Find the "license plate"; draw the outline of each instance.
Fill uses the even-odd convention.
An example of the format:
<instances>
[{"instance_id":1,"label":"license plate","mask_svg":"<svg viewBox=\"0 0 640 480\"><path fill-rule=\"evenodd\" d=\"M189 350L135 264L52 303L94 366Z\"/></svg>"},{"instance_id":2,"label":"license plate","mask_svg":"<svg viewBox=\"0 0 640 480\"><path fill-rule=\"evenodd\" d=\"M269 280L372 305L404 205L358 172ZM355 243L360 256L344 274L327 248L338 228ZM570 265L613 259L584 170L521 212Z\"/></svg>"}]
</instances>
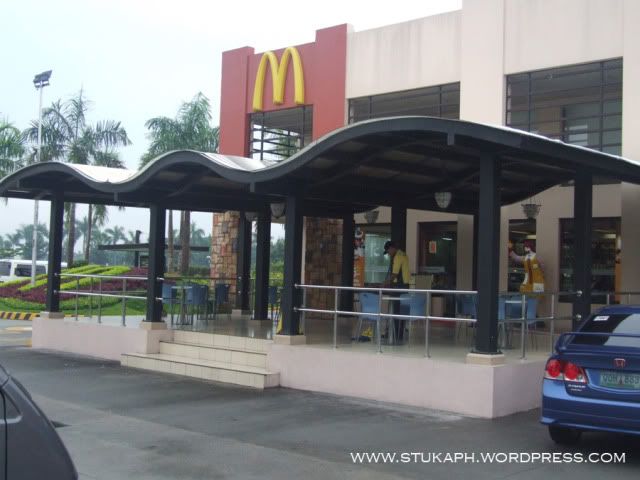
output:
<instances>
[{"instance_id":1,"label":"license plate","mask_svg":"<svg viewBox=\"0 0 640 480\"><path fill-rule=\"evenodd\" d=\"M611 388L635 390L640 390L640 374L634 374L615 372L600 372L600 386Z\"/></svg>"}]
</instances>

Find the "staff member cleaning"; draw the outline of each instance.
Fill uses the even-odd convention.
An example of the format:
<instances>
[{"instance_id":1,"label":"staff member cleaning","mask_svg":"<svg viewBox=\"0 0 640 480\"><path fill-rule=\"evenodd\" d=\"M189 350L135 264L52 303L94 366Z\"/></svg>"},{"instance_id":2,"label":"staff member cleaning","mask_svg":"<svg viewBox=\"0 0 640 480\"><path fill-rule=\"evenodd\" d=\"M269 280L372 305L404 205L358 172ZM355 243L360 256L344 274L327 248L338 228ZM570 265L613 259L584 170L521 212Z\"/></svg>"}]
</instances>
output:
<instances>
[{"instance_id":1,"label":"staff member cleaning","mask_svg":"<svg viewBox=\"0 0 640 480\"><path fill-rule=\"evenodd\" d=\"M408 289L410 281L409 263L408 258L405 252L399 249L394 241L390 240L384 244L384 254L390 256L390 264L388 274L382 287L389 288ZM405 319L394 319L393 323L394 327L394 338L397 343L403 343L405 324ZM391 301L391 312L394 314L401 314L400 305L400 301ZM392 296L399 296L399 293Z\"/></svg>"}]
</instances>

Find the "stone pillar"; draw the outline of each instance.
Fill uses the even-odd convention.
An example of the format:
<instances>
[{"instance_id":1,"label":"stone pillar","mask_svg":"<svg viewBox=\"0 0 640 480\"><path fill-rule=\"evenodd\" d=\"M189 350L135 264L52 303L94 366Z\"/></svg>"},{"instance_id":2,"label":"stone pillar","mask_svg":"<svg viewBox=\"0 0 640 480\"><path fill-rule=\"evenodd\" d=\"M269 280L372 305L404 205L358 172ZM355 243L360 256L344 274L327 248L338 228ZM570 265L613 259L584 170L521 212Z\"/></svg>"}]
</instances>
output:
<instances>
[{"instance_id":1,"label":"stone pillar","mask_svg":"<svg viewBox=\"0 0 640 480\"><path fill-rule=\"evenodd\" d=\"M342 285L342 220L323 218L307 217L306 228L305 262L304 283L312 285ZM334 305L334 292L329 290L311 290L307 291L306 305L322 309L332 309Z\"/></svg>"},{"instance_id":2,"label":"stone pillar","mask_svg":"<svg viewBox=\"0 0 640 480\"><path fill-rule=\"evenodd\" d=\"M211 277L217 279L215 283L227 283L231 285L230 290L230 302L234 305L237 292L237 245L239 217L239 213L230 211L213 215L212 241L211 256Z\"/></svg>"}]
</instances>

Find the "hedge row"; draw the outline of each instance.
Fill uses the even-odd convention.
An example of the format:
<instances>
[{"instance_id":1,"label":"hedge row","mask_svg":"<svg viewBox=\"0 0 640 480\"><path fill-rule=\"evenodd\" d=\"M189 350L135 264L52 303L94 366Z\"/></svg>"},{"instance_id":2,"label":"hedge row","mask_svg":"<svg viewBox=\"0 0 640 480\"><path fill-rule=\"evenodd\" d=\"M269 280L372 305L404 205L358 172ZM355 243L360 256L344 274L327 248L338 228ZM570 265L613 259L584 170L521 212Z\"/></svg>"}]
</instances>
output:
<instances>
[{"instance_id":1,"label":"hedge row","mask_svg":"<svg viewBox=\"0 0 640 480\"><path fill-rule=\"evenodd\" d=\"M73 278L61 284L60 288L62 291L67 290L75 290L78 285L81 287L92 285L98 285L99 280L91 277L77 279ZM86 273L105 275L110 275L114 276L121 275L130 271L132 267L122 266L115 266L113 267L101 267L100 271L92 272L88 272ZM107 279L103 279L103 282L108 281Z\"/></svg>"}]
</instances>

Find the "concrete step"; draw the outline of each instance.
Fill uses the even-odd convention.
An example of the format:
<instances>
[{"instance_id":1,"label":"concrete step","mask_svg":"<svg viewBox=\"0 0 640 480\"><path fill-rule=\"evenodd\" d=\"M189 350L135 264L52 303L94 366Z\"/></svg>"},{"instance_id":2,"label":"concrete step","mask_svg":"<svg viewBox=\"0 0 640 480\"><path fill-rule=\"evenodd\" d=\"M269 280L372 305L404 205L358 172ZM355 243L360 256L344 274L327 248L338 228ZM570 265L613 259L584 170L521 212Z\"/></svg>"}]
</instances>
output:
<instances>
[{"instance_id":1,"label":"concrete step","mask_svg":"<svg viewBox=\"0 0 640 480\"><path fill-rule=\"evenodd\" d=\"M267 362L267 353L262 351L255 351L247 349L243 349L219 346L202 345L183 342L172 342L160 342L160 349L158 353L201 360L208 360L236 365L262 368L266 368Z\"/></svg>"},{"instance_id":2,"label":"concrete step","mask_svg":"<svg viewBox=\"0 0 640 480\"><path fill-rule=\"evenodd\" d=\"M194 345L199 345L211 347L218 347L229 348L237 350L247 350L255 352L267 352L273 342L272 340L216 334L209 333L195 332L184 330L173 330L173 341L177 343L184 343Z\"/></svg>"},{"instance_id":3,"label":"concrete step","mask_svg":"<svg viewBox=\"0 0 640 480\"><path fill-rule=\"evenodd\" d=\"M128 367L173 374L206 380L226 383L261 389L279 386L279 373L268 371L264 368L239 365L211 360L198 359L161 353L155 354L145 354L136 353L122 355L121 365Z\"/></svg>"}]
</instances>

